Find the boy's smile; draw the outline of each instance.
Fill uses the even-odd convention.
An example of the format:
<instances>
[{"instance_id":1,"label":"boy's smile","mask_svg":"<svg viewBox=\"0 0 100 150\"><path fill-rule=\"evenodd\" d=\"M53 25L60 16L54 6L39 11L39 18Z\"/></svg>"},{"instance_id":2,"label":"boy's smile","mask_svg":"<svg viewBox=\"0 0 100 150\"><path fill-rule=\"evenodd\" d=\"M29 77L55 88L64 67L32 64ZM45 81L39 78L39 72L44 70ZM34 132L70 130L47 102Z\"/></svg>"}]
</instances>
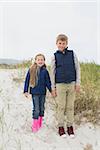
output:
<instances>
[{"instance_id":1,"label":"boy's smile","mask_svg":"<svg viewBox=\"0 0 100 150\"><path fill-rule=\"evenodd\" d=\"M67 45L66 41L58 40L58 42L56 44L58 48L58 50L63 51L64 51L64 50L67 46Z\"/></svg>"}]
</instances>

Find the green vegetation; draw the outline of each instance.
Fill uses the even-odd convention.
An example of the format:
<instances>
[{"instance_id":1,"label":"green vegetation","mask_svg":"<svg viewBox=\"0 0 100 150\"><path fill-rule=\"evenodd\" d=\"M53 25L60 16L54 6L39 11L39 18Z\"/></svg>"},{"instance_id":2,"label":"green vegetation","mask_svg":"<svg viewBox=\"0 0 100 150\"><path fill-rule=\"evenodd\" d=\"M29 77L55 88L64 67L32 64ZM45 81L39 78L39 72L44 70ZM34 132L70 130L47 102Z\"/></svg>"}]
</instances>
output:
<instances>
[{"instance_id":1,"label":"green vegetation","mask_svg":"<svg viewBox=\"0 0 100 150\"><path fill-rule=\"evenodd\" d=\"M81 114L79 120L81 117L85 117L90 121L91 121L95 123L99 121L100 119L100 110L99 112L100 108L100 65L96 65L95 63L81 63L81 89L80 93L76 95L75 108L75 114Z\"/></svg>"}]
</instances>

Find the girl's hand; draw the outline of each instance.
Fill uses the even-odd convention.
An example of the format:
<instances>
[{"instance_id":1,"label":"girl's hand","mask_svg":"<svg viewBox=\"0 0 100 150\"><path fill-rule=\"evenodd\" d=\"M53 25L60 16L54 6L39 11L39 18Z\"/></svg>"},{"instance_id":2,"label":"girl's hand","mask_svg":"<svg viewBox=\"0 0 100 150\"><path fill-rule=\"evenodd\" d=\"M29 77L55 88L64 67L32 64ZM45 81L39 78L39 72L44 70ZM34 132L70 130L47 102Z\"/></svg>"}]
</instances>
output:
<instances>
[{"instance_id":1,"label":"girl's hand","mask_svg":"<svg viewBox=\"0 0 100 150\"><path fill-rule=\"evenodd\" d=\"M30 98L29 97L30 94L27 92L24 93L24 94L26 98Z\"/></svg>"},{"instance_id":2,"label":"girl's hand","mask_svg":"<svg viewBox=\"0 0 100 150\"><path fill-rule=\"evenodd\" d=\"M80 92L80 85L76 84L75 86L75 90L76 92Z\"/></svg>"}]
</instances>

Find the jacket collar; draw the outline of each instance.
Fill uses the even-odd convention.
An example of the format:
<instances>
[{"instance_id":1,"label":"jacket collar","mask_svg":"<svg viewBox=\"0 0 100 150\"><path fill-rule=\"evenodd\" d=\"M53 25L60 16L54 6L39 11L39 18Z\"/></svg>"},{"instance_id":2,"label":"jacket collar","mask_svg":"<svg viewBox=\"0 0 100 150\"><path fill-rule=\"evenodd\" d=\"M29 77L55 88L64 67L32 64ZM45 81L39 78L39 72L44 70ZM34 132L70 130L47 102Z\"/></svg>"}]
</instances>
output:
<instances>
[{"instance_id":1,"label":"jacket collar","mask_svg":"<svg viewBox=\"0 0 100 150\"><path fill-rule=\"evenodd\" d=\"M40 70L42 69L45 69L47 67L44 65L40 67L39 66Z\"/></svg>"},{"instance_id":2,"label":"jacket collar","mask_svg":"<svg viewBox=\"0 0 100 150\"><path fill-rule=\"evenodd\" d=\"M69 47L65 48L63 52L59 50L57 50L57 53L66 54L68 49L68 48Z\"/></svg>"}]
</instances>

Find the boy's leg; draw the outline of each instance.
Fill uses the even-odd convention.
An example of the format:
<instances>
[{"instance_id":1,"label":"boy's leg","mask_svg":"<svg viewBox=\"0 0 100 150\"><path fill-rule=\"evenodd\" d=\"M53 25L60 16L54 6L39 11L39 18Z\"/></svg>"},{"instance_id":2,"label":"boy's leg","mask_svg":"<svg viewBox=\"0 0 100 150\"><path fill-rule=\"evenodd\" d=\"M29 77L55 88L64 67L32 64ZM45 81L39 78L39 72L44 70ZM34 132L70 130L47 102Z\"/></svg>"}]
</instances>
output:
<instances>
[{"instance_id":1,"label":"boy's leg","mask_svg":"<svg viewBox=\"0 0 100 150\"><path fill-rule=\"evenodd\" d=\"M64 127L64 115L65 109L66 99L66 95L65 84L56 84L57 93L57 97L55 98L56 104L56 118L58 123L58 127Z\"/></svg>"},{"instance_id":2,"label":"boy's leg","mask_svg":"<svg viewBox=\"0 0 100 150\"><path fill-rule=\"evenodd\" d=\"M68 85L67 95L66 104L66 109L67 121L67 125L68 127L73 126L74 118L74 108L75 94L75 84L73 83L69 84Z\"/></svg>"}]
</instances>

